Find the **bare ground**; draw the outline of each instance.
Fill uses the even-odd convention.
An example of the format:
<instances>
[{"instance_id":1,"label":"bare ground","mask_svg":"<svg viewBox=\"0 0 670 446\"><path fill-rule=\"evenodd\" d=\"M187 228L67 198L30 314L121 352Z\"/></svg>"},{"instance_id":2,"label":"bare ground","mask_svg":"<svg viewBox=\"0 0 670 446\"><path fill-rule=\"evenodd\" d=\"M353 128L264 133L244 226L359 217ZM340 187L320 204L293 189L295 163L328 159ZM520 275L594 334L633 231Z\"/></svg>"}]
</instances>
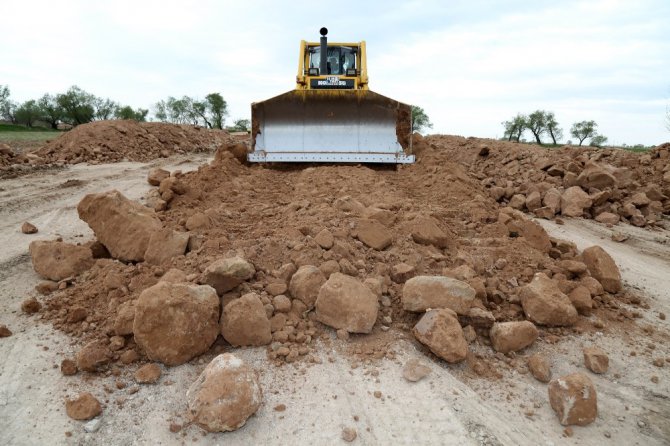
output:
<instances>
[{"instance_id":1,"label":"bare ground","mask_svg":"<svg viewBox=\"0 0 670 446\"><path fill-rule=\"evenodd\" d=\"M72 357L75 347L67 336L21 313L19 307L39 279L31 267L26 247L31 240L61 236L67 241L87 241L93 234L78 218L75 207L83 194L116 188L130 198L139 199L149 188L145 181L147 170L155 164L127 163L91 166L81 165L0 182L0 318L15 334L0 341L0 441L4 444L162 444L192 443L261 444L338 444L343 426L357 429L359 444L599 444L660 445L670 443L670 362L660 369L652 364L654 358L670 358L667 320L661 320L658 313L670 311L670 249L668 232L644 230L628 226L615 228L631 236L625 244L609 241L610 230L589 220L568 220L564 226L542 222L552 235L574 241L580 248L600 243L619 263L626 286L636 288L650 303L638 325L653 328L625 333L610 331L563 337L557 346L537 341L525 354L543 351L551 358L554 376L584 369L581 348L595 342L609 353L610 369L606 375L590 375L598 391L599 416L596 422L584 428L573 427L573 438L566 437L548 403L546 387L527 374L504 370L502 379L473 378L464 371L466 365L453 366L426 358L416 345L399 334L395 347L398 359L353 368L347 345L335 342L318 350L323 363L309 367L304 364L275 367L267 364L265 349L237 349L236 353L260 371L265 403L240 431L205 435L196 427L186 427L177 434L169 432L170 422L182 424L186 390L212 355L182 366L165 369L159 385L142 387L133 394L132 367L120 375L90 379L63 376L57 367L64 357ZM91 390L101 397L105 406L99 431L86 434L82 424L66 417L63 400L82 390ZM416 355L431 366L432 373L420 383L407 383L401 376L402 363ZM186 170L207 158L193 155L194 164L175 157L159 163ZM23 235L18 228L27 219L41 228L35 236ZM366 343L365 337L353 337L351 343ZM273 410L279 404L287 405L285 411ZM117 380L129 386L117 390ZM658 377L658 385L651 381L652 375Z\"/></svg>"}]
</instances>

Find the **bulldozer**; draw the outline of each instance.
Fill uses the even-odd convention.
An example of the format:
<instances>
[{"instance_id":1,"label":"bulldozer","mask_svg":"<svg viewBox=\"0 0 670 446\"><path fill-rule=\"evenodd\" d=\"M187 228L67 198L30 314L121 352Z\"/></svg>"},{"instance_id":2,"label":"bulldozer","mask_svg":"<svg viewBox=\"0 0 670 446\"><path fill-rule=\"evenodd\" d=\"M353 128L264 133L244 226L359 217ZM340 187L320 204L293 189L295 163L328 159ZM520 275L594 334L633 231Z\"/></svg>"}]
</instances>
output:
<instances>
[{"instance_id":1,"label":"bulldozer","mask_svg":"<svg viewBox=\"0 0 670 446\"><path fill-rule=\"evenodd\" d=\"M325 27L320 30L321 37L319 42L301 41L295 89L265 101L252 103L251 151L247 154L248 162L321 162L344 163L386 163L401 164L412 163L416 160L412 152L412 115L410 106L369 90L365 41L354 43L329 43L327 37L328 31Z\"/></svg>"}]
</instances>

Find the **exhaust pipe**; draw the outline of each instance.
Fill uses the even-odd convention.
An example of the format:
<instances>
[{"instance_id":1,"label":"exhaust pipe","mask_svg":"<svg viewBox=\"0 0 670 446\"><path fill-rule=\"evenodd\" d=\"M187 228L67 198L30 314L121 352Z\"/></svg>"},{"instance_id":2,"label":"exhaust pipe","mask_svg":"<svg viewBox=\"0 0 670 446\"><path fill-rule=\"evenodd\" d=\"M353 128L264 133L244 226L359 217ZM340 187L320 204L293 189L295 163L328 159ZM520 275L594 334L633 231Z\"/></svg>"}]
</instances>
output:
<instances>
[{"instance_id":1,"label":"exhaust pipe","mask_svg":"<svg viewBox=\"0 0 670 446\"><path fill-rule=\"evenodd\" d=\"M319 75L328 75L327 66L327 39L326 34L327 36L328 31L326 27L322 27L320 30L321 37L320 40L320 62Z\"/></svg>"}]
</instances>

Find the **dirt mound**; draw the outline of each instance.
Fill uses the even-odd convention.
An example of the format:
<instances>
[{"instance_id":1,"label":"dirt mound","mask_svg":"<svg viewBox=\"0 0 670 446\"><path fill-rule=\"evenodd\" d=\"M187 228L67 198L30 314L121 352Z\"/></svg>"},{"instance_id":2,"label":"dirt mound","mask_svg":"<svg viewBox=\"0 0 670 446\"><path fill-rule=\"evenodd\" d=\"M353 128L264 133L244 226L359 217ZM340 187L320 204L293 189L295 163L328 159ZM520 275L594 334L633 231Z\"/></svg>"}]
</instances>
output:
<instances>
[{"instance_id":1,"label":"dirt mound","mask_svg":"<svg viewBox=\"0 0 670 446\"><path fill-rule=\"evenodd\" d=\"M279 365L300 360L307 363L320 363L317 351L335 340L335 329L321 324L319 300L329 293L336 298L348 286L367 299L365 312L343 307L355 305L342 298L333 305L347 322L327 324L339 329L336 336L346 341L349 331L371 333L358 336L376 339L369 345L351 350L355 360L368 361L394 357L393 342L420 334L416 347L462 361L472 376L493 377L495 367L512 367L503 354L490 347L493 341L501 350L520 351L537 338L552 343L561 335L577 335L641 317L620 304L641 304L639 299L623 291L608 293L585 265L574 244L548 237L543 228L527 219L520 211L501 206L490 194L491 182L482 173L473 174L467 170L481 163L478 149L464 150L458 157L442 147L426 148L421 163L397 168L321 165L243 166L228 150L219 149L213 162L190 173L173 173L152 191L146 201L158 194L166 199L155 215L160 223L154 231L166 230L188 235L187 252L162 258L159 264L98 258L92 267L76 278L68 277L59 283L60 290L45 298L40 317L78 338L81 345L93 345L105 353L98 372L151 358L132 333L138 325L140 295L160 281L163 288L190 286L210 287L209 278L213 270L227 278L234 265L244 266L234 285L210 289L221 297L220 335L204 355L216 355L234 349L232 344L267 344L268 361ZM527 295L538 273L569 312L570 324L547 323L536 317L537 333L530 322L519 326L529 330L492 340L493 323L527 321ZM432 311L450 314L418 326L424 314L407 311L403 304L404 282L411 277L447 276L454 279L442 286L456 297L431 300ZM245 328L258 327L258 333L243 333L254 341L228 341L234 328L233 317L243 302L253 300L254 324L246 323ZM591 319L578 315L568 295L579 286L589 292ZM384 244L367 244L362 227L384 232ZM526 181L525 176L533 172L517 170L518 186L512 180L512 193ZM291 280L298 271L308 271L320 280ZM459 312L447 309L457 297ZM169 333L170 321L160 328ZM310 310L315 295L317 311ZM505 155L519 163L518 155Z\"/></svg>"},{"instance_id":2,"label":"dirt mound","mask_svg":"<svg viewBox=\"0 0 670 446\"><path fill-rule=\"evenodd\" d=\"M98 163L118 162L123 160L144 162L161 157L167 157L175 153L200 152L212 151L221 145L236 141L225 131L208 129L186 125L146 122L139 123L131 120L112 120L95 122L78 126L49 143L35 153L49 163L56 162L74 164L83 162Z\"/></svg>"},{"instance_id":3,"label":"dirt mound","mask_svg":"<svg viewBox=\"0 0 670 446\"><path fill-rule=\"evenodd\" d=\"M670 214L670 143L663 144L646 153L636 153L618 149L597 149L582 147L566 146L556 149L509 142L441 135L424 138L420 163L427 166L438 164L443 160L457 161L472 178L478 180L492 198L504 205L528 212L542 218L552 218L556 215L591 218L611 224L626 221L637 226L655 225L661 223L663 214Z\"/></svg>"}]
</instances>

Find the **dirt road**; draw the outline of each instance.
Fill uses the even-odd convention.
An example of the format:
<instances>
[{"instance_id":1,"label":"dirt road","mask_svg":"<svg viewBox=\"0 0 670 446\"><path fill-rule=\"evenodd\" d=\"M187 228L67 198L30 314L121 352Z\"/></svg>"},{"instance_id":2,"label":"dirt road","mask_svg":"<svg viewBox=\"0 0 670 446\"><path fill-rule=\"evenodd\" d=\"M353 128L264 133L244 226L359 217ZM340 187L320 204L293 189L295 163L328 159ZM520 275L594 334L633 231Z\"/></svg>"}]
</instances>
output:
<instances>
[{"instance_id":1,"label":"dirt road","mask_svg":"<svg viewBox=\"0 0 670 446\"><path fill-rule=\"evenodd\" d=\"M64 377L57 367L64 356L71 357L76 349L69 338L37 320L21 314L20 304L38 281L26 252L30 240L60 237L67 241L86 241L93 235L77 217L75 206L84 194L116 188L131 199L140 199L149 188L145 180L148 169L157 164L121 163L112 165L81 165L0 182L0 322L11 328L15 335L0 341L0 441L5 444L173 444L182 442L204 444L287 444L338 444L343 427L356 428L358 444L598 444L661 445L670 443L670 363L661 369L652 364L653 358L669 358L668 321L659 319L659 312L670 313L670 250L668 233L622 227L632 238L623 245L609 241L609 229L585 220L569 220L563 226L542 222L552 235L574 241L581 248L597 243L606 248L619 264L626 284L644 293L651 308L642 312L644 324L653 326L658 339L666 339L649 347L651 341L635 333L599 332L581 337L564 336L558 346L539 341L526 353L545 352L552 361L554 376L584 369L581 350L585 344L596 342L610 354L610 371L605 375L590 375L598 391L599 416L595 423L585 428L573 427L574 436L568 439L548 403L546 386L515 370L501 370L502 379L472 378L464 373L465 363L455 366L426 358L413 341L400 336L394 347L398 358L363 367L353 363L345 351L350 345L335 342L318 350L322 364L268 366L265 348L238 349L235 353L259 370L264 391L264 404L244 428L232 433L204 435L200 429L190 426L176 434L169 431L170 422L184 423L185 391L211 358L210 354L193 363L165 369L161 384L138 388L132 382L132 367L117 376L110 374L93 379ZM86 432L83 424L66 417L63 400L83 389L98 394L105 406L98 432ZM433 371L420 383L407 383L401 376L401 366L410 357L420 357ZM169 168L192 169L207 158L191 155L191 162L175 158L160 161ZM34 236L20 234L20 224L28 219L41 230ZM353 337L349 344L366 343L366 337ZM273 410L279 404L287 405L285 411ZM658 384L651 382L652 375L659 378Z\"/></svg>"}]
</instances>

